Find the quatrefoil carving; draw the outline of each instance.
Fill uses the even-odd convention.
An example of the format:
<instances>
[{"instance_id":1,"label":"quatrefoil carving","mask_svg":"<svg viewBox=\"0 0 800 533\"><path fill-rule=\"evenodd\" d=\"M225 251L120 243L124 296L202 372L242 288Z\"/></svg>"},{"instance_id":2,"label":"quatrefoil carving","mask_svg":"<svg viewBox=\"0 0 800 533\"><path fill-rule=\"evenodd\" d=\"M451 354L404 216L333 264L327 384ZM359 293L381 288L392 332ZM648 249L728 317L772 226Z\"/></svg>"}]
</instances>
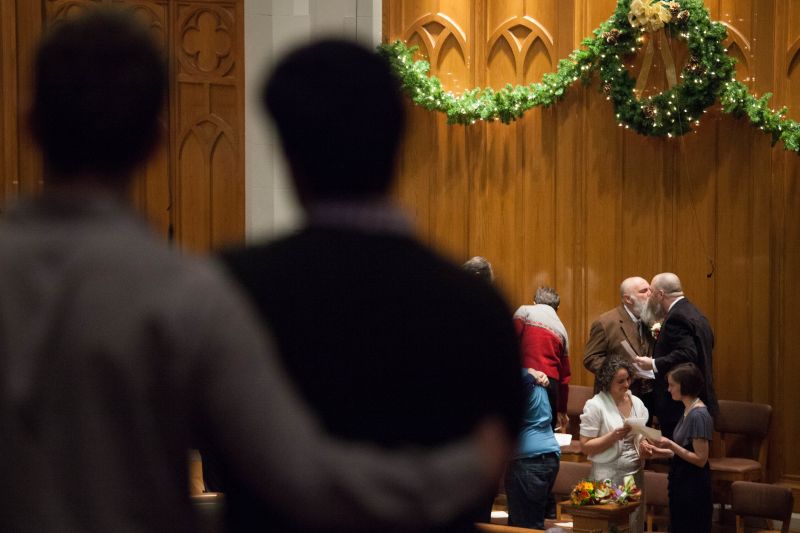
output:
<instances>
[{"instance_id":1,"label":"quatrefoil carving","mask_svg":"<svg viewBox=\"0 0 800 533\"><path fill-rule=\"evenodd\" d=\"M205 75L224 76L229 73L234 63L232 47L234 40L231 34L233 30L233 23L229 13L214 6L208 6L197 9L184 18L181 32L182 36L181 47L183 53L179 55L179 60L184 67L196 74Z\"/></svg>"}]
</instances>

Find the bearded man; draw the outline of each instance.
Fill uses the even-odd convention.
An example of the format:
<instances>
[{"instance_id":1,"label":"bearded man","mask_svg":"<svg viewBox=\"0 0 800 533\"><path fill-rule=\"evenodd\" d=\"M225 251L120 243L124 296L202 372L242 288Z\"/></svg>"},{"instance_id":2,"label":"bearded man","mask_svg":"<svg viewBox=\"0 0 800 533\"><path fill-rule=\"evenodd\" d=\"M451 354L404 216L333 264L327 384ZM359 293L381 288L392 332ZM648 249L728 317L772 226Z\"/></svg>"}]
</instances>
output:
<instances>
[{"instance_id":1,"label":"bearded man","mask_svg":"<svg viewBox=\"0 0 800 533\"><path fill-rule=\"evenodd\" d=\"M670 370L683 363L694 363L702 372L705 382L705 386L699 397L714 417L718 412L718 405L713 385L712 353L714 342L714 335L708 319L685 297L678 276L672 273L660 273L653 278L647 307L658 318L663 317L661 331L654 345L652 357L638 357L636 361L640 367L653 370L655 374L654 395L655 414L658 418L663 436L671 439L675 428L684 411L683 402L673 401L669 392L666 377Z\"/></svg>"},{"instance_id":2,"label":"bearded man","mask_svg":"<svg viewBox=\"0 0 800 533\"><path fill-rule=\"evenodd\" d=\"M629 277L620 284L620 305L600 315L591 325L589 337L585 346L583 363L586 369L596 374L611 354L623 355L627 353L622 343L626 340L638 358L651 355L655 340L650 333L647 311L647 304L651 291L650 284L642 277ZM650 413L653 409L652 398L653 380L643 374L636 374L631 385L631 391L644 402ZM594 393L598 392L596 384Z\"/></svg>"}]
</instances>

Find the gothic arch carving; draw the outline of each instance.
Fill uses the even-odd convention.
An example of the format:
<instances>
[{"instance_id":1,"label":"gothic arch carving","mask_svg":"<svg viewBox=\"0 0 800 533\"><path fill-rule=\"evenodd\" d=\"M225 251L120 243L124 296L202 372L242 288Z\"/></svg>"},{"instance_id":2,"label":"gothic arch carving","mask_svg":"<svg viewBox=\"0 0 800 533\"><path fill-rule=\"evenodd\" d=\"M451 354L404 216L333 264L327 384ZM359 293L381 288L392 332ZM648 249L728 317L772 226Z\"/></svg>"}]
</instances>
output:
<instances>
[{"instance_id":1,"label":"gothic arch carving","mask_svg":"<svg viewBox=\"0 0 800 533\"><path fill-rule=\"evenodd\" d=\"M487 41L487 59L501 39L506 41L514 56L516 74L518 83L522 83L522 78L524 74L524 65L531 48L538 40L544 45L549 63L553 65L554 49L554 40L551 34L538 20L526 15L507 18L492 34ZM523 36L517 34L516 29L522 29Z\"/></svg>"},{"instance_id":2,"label":"gothic arch carving","mask_svg":"<svg viewBox=\"0 0 800 533\"><path fill-rule=\"evenodd\" d=\"M798 58L798 54L800 54L800 37L798 37L789 47L787 50L786 62L787 68L787 75L790 75L796 63Z\"/></svg>"},{"instance_id":3,"label":"gothic arch carving","mask_svg":"<svg viewBox=\"0 0 800 533\"><path fill-rule=\"evenodd\" d=\"M85 8L94 3L99 3L92 0L50 0L46 6L48 13L47 19L50 26L71 15L80 13Z\"/></svg>"},{"instance_id":4,"label":"gothic arch carving","mask_svg":"<svg viewBox=\"0 0 800 533\"><path fill-rule=\"evenodd\" d=\"M221 117L212 113L199 117L196 122L181 135L179 146L179 152L182 151L184 146L190 137L194 137L203 151L206 160L210 162L216 146L223 137L227 138L229 142L232 146L237 146L236 138L230 125Z\"/></svg>"},{"instance_id":5,"label":"gothic arch carving","mask_svg":"<svg viewBox=\"0 0 800 533\"><path fill-rule=\"evenodd\" d=\"M467 48L467 37L463 29L449 16L442 13L429 13L417 19L411 24L404 37L404 41L409 41L415 34L419 36L427 49L428 61L433 66L438 65L440 51L447 40L452 37L457 43L468 69L470 63Z\"/></svg>"},{"instance_id":6,"label":"gothic arch carving","mask_svg":"<svg viewBox=\"0 0 800 533\"><path fill-rule=\"evenodd\" d=\"M149 5L145 3L137 3L129 2L131 12L143 23L147 26L158 42L162 47L166 47L166 31L164 18L162 13L159 13L155 10L153 5Z\"/></svg>"},{"instance_id":7,"label":"gothic arch carving","mask_svg":"<svg viewBox=\"0 0 800 533\"><path fill-rule=\"evenodd\" d=\"M724 21L719 21L728 29L728 36L723 43L723 45L727 51L735 44L739 49L741 53L740 55L745 64L747 71L751 72L750 55L752 51L750 43L743 33L734 26Z\"/></svg>"}]
</instances>

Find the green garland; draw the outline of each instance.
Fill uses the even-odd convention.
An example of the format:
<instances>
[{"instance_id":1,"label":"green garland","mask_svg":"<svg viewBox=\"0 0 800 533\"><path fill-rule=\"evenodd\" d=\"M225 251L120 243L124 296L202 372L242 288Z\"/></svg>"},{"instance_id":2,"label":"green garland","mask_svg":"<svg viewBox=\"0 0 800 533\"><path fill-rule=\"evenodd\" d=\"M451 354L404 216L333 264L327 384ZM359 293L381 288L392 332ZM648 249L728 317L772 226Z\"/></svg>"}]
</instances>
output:
<instances>
[{"instance_id":1,"label":"green garland","mask_svg":"<svg viewBox=\"0 0 800 533\"><path fill-rule=\"evenodd\" d=\"M427 61L414 61L415 48L409 48L400 41L379 46L379 51L390 63L401 80L403 88L415 104L447 115L449 124L471 124L479 120L509 123L520 118L528 110L535 107L547 107L564 98L568 89L579 80L585 85L590 84L595 73L599 75L602 90L614 104L618 123L645 135L664 137L680 136L692 131L692 123L697 124L702 113L718 99L722 102L724 112L740 117L747 117L753 125L772 135L773 144L782 139L786 149L800 153L800 123L785 118L786 108L776 111L767 106L771 93L758 98L749 93L748 87L734 78L735 59L727 55L722 43L728 35L723 24L711 21L702 0L679 0L663 4L671 8L672 20L665 25L665 31L686 41L692 57L681 73L681 83L657 95L639 101L634 92L635 81L624 66L624 58L636 53L643 46L642 30L632 27L628 19L632 0L619 0L615 13L594 32L594 36L583 40L580 48L559 62L557 72L545 74L541 82L525 86L507 85L500 90L475 88L457 96L443 88L439 78L427 76L430 66Z\"/></svg>"}]
</instances>

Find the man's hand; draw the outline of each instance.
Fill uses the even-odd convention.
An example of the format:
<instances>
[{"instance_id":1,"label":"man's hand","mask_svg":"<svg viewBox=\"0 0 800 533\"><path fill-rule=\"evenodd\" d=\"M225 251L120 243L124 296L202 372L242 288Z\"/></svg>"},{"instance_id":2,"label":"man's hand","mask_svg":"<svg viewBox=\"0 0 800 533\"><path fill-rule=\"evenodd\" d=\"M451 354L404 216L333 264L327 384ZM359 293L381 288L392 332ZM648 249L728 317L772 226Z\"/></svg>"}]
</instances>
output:
<instances>
[{"instance_id":1,"label":"man's hand","mask_svg":"<svg viewBox=\"0 0 800 533\"><path fill-rule=\"evenodd\" d=\"M488 417L478 424L473 434L473 439L482 454L484 461L485 480L487 485L496 490L498 480L502 477L514 446L502 421L496 417Z\"/></svg>"},{"instance_id":2,"label":"man's hand","mask_svg":"<svg viewBox=\"0 0 800 533\"><path fill-rule=\"evenodd\" d=\"M653 370L653 359L649 357L636 357L635 360L636 364L643 370Z\"/></svg>"},{"instance_id":3,"label":"man's hand","mask_svg":"<svg viewBox=\"0 0 800 533\"><path fill-rule=\"evenodd\" d=\"M532 375L538 385L545 387L549 386L549 379L547 375L540 371L533 369L529 368L528 373Z\"/></svg>"}]
</instances>

